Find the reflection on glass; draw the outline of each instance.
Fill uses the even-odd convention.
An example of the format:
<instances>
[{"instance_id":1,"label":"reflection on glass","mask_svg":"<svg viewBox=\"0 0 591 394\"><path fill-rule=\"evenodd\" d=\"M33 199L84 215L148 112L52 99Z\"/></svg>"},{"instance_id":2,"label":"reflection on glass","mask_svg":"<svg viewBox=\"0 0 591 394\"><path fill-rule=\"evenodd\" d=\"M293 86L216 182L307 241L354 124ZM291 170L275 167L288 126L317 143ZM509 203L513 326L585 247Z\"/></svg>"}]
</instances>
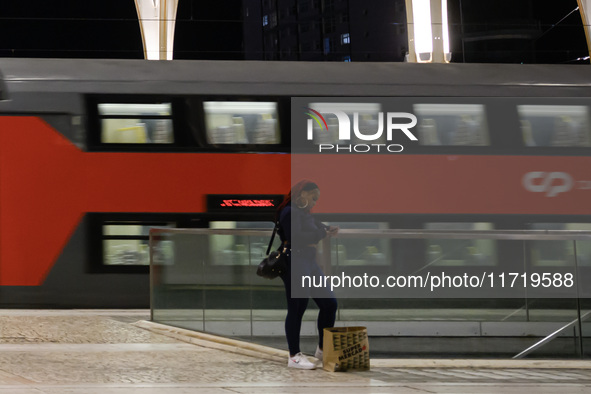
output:
<instances>
[{"instance_id":1,"label":"reflection on glass","mask_svg":"<svg viewBox=\"0 0 591 394\"><path fill-rule=\"evenodd\" d=\"M140 237L148 235L149 227L138 225L105 225L103 228L103 236L126 236L127 239L107 239L103 240L104 260L105 265L149 265L148 246L148 241L140 239L131 239L134 237Z\"/></svg>"},{"instance_id":2,"label":"reflection on glass","mask_svg":"<svg viewBox=\"0 0 591 394\"><path fill-rule=\"evenodd\" d=\"M537 105L517 105L518 113L520 118L523 141L526 146L551 146L584 147L590 146L590 133L588 109L586 106Z\"/></svg>"},{"instance_id":3,"label":"reflection on glass","mask_svg":"<svg viewBox=\"0 0 591 394\"><path fill-rule=\"evenodd\" d=\"M148 246L147 242L143 242L139 240L103 240L103 249L105 253L104 265L149 265Z\"/></svg>"},{"instance_id":4,"label":"reflection on glass","mask_svg":"<svg viewBox=\"0 0 591 394\"><path fill-rule=\"evenodd\" d=\"M381 238L372 239L364 238L339 238L336 242L332 242L331 259L332 265L338 266L373 265L388 265L391 260L389 239ZM327 225L339 227L341 229L388 229L388 223L368 222L326 222Z\"/></svg>"},{"instance_id":5,"label":"reflection on glass","mask_svg":"<svg viewBox=\"0 0 591 394\"><path fill-rule=\"evenodd\" d=\"M415 104L413 107L414 113L417 117L419 134L418 138L421 145L451 145L480 146L489 145L489 136L484 105L478 104Z\"/></svg>"},{"instance_id":6,"label":"reflection on glass","mask_svg":"<svg viewBox=\"0 0 591 394\"><path fill-rule=\"evenodd\" d=\"M99 115L101 118L101 143L125 143L144 144L148 143L161 144L170 144L174 142L173 127L171 116L171 103L149 104L121 104L103 103L98 105Z\"/></svg>"},{"instance_id":7,"label":"reflection on glass","mask_svg":"<svg viewBox=\"0 0 591 394\"><path fill-rule=\"evenodd\" d=\"M149 231L152 225L132 224L110 224L102 226L103 230L103 252L105 265L149 265ZM173 225L165 224L166 227L173 227Z\"/></svg>"},{"instance_id":8,"label":"reflection on glass","mask_svg":"<svg viewBox=\"0 0 591 394\"><path fill-rule=\"evenodd\" d=\"M486 239L427 239L425 254L427 264L435 266L451 266L496 265L496 240ZM451 230L462 231L485 230L494 230L493 223L471 223L465 222L461 223L441 222L439 223L425 223L424 228L427 230Z\"/></svg>"},{"instance_id":9,"label":"reflection on glass","mask_svg":"<svg viewBox=\"0 0 591 394\"><path fill-rule=\"evenodd\" d=\"M209 240L210 256L212 256L211 264L216 265L258 265L263 258L266 257L266 252L270 239L266 237L231 235L210 235ZM244 222L221 221L217 222L210 222L210 228L215 229L273 229L274 225L270 222ZM273 248L278 248L280 244L279 236L277 234L275 237Z\"/></svg>"},{"instance_id":10,"label":"reflection on glass","mask_svg":"<svg viewBox=\"0 0 591 394\"><path fill-rule=\"evenodd\" d=\"M382 143L386 143L386 132L384 124L384 118L380 119L381 104L377 103L310 103L308 107L320 113L326 122L326 125L319 117L317 122L312 116L318 114L311 113L313 132L313 144L362 144L369 142L357 137L355 131L363 135L369 136L377 134L381 128L381 137L370 142L373 144ZM348 116L351 127L351 140L339 140L339 123L335 111L343 112Z\"/></svg>"},{"instance_id":11,"label":"reflection on glass","mask_svg":"<svg viewBox=\"0 0 591 394\"><path fill-rule=\"evenodd\" d=\"M175 261L174 246L174 241L170 239L160 239L155 245L152 252L153 263L160 266L167 265L173 265ZM164 236L159 238L165 238Z\"/></svg>"},{"instance_id":12,"label":"reflection on glass","mask_svg":"<svg viewBox=\"0 0 591 394\"><path fill-rule=\"evenodd\" d=\"M280 144L280 132L278 123L277 108L277 103L273 102L204 102L204 108L208 143L213 144Z\"/></svg>"},{"instance_id":13,"label":"reflection on glass","mask_svg":"<svg viewBox=\"0 0 591 394\"><path fill-rule=\"evenodd\" d=\"M574 242L569 240L562 241L530 241L530 254L533 266L550 266L559 267L574 266ZM533 230L576 230L591 231L591 224L585 223L533 223L528 226ZM579 266L591 266L591 241L576 241L577 253L577 261Z\"/></svg>"}]
</instances>

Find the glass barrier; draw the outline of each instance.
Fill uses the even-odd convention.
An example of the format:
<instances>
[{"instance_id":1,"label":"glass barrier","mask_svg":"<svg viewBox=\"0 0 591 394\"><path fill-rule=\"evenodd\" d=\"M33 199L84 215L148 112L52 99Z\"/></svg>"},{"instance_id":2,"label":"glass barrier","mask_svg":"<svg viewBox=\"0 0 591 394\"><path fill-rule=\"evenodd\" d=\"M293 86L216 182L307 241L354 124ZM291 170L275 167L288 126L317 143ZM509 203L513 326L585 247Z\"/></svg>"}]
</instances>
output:
<instances>
[{"instance_id":1,"label":"glass barrier","mask_svg":"<svg viewBox=\"0 0 591 394\"><path fill-rule=\"evenodd\" d=\"M373 355L388 357L526 357L567 358L588 357L591 352L585 345L591 326L587 321L591 310L591 271L585 262L591 243L591 231L563 230L384 230L377 225L375 229L342 229L337 236L323 240L317 247L317 259L339 303L337 326L366 326L378 349ZM268 280L256 276L256 267L264 257L271 230L253 229L187 229L153 228L150 232L151 317L154 322L251 341L285 349L284 322L286 311L285 291L281 279ZM302 343L313 345L316 335L316 307L311 300L302 325ZM424 253L434 245L443 245L437 253ZM461 264L450 264L459 256L457 248L462 249ZM470 340L470 345L458 347L458 340ZM486 251L495 244L494 255ZM279 248L277 236L273 248Z\"/></svg>"}]
</instances>

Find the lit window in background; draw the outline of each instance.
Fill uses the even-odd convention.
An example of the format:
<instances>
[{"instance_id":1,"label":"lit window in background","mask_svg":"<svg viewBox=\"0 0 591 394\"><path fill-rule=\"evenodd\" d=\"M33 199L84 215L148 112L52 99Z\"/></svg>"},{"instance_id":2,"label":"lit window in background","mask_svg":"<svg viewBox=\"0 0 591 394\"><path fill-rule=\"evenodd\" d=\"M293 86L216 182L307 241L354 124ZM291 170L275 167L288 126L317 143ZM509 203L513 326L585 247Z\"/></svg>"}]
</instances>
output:
<instances>
[{"instance_id":1,"label":"lit window in background","mask_svg":"<svg viewBox=\"0 0 591 394\"><path fill-rule=\"evenodd\" d=\"M350 44L350 35L349 33L345 33L341 35L341 44L345 45L346 44Z\"/></svg>"}]
</instances>

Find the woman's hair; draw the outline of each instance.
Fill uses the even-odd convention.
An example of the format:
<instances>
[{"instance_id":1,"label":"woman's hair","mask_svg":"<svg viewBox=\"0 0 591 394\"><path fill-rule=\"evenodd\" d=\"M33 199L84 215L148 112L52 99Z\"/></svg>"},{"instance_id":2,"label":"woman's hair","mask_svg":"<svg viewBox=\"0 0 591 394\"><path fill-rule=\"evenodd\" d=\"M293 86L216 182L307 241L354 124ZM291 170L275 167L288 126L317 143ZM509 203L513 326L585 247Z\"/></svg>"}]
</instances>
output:
<instances>
[{"instance_id":1,"label":"woman's hair","mask_svg":"<svg viewBox=\"0 0 591 394\"><path fill-rule=\"evenodd\" d=\"M276 217L278 221L280 213L285 207L291 203L292 197L298 198L303 191L310 191L318 188L317 184L309 180L304 179L300 181L293 186L290 191L285 197L283 201L280 205L277 210Z\"/></svg>"}]
</instances>

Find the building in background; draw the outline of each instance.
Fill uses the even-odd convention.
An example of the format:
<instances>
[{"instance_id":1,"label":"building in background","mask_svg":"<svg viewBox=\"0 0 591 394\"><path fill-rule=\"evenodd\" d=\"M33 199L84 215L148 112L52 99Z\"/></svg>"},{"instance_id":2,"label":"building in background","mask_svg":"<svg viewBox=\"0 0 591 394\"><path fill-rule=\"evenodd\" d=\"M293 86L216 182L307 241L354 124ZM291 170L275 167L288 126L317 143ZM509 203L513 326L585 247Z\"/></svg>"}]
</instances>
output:
<instances>
[{"instance_id":1,"label":"building in background","mask_svg":"<svg viewBox=\"0 0 591 394\"><path fill-rule=\"evenodd\" d=\"M407 30L404 0L381 0L361 1L339 0L243 0L244 54L246 60L326 61L403 61L407 50Z\"/></svg>"}]
</instances>

